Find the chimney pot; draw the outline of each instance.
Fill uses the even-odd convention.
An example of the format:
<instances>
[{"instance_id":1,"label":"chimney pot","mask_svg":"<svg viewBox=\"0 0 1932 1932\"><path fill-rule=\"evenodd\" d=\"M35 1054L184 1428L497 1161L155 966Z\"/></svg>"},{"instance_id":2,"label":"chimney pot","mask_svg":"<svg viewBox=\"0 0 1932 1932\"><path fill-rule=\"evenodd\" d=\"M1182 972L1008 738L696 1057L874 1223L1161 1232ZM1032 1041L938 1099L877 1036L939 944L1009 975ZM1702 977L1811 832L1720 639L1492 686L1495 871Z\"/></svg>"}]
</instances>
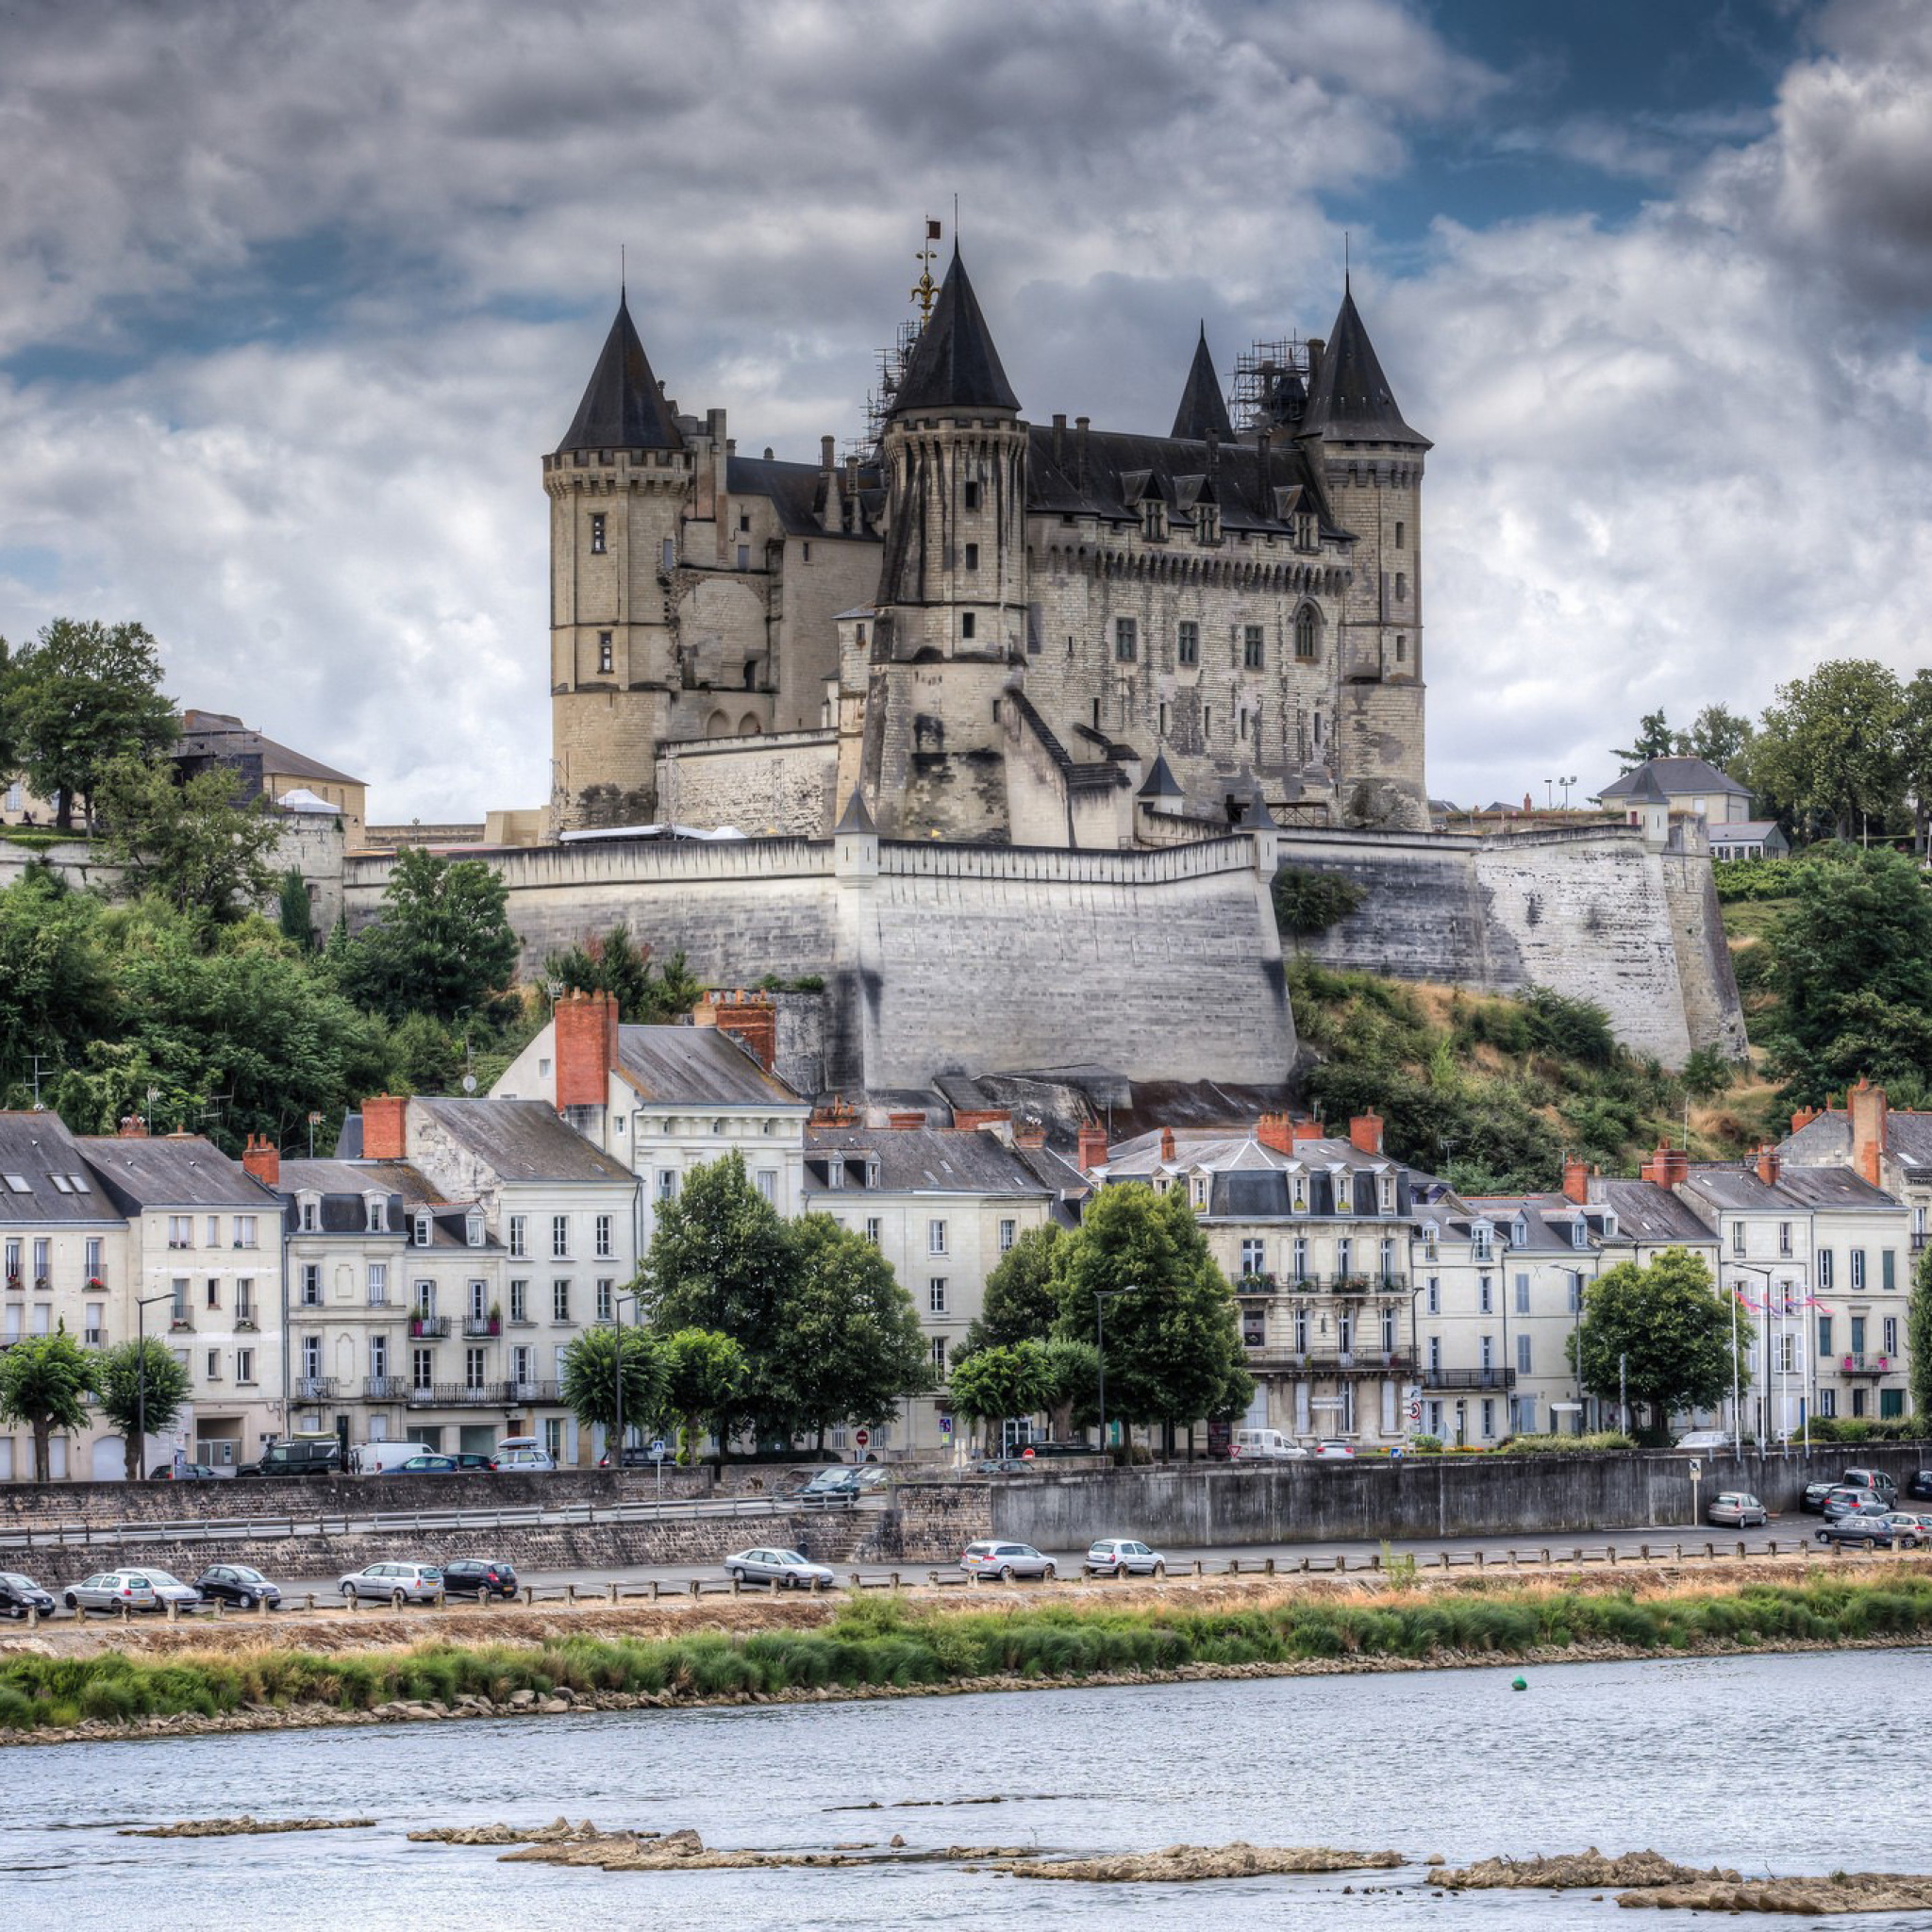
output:
<instances>
[{"instance_id":1,"label":"chimney pot","mask_svg":"<svg viewBox=\"0 0 1932 1932\"><path fill-rule=\"evenodd\" d=\"M263 1184L272 1188L278 1185L280 1176L280 1159L278 1148L265 1137L251 1134L242 1156L242 1165L245 1171Z\"/></svg>"},{"instance_id":2,"label":"chimney pot","mask_svg":"<svg viewBox=\"0 0 1932 1932\"><path fill-rule=\"evenodd\" d=\"M603 1107L608 1104L609 1073L617 1061L619 1011L615 995L601 991L575 994L558 1002L554 1012L554 1104L559 1111L572 1107Z\"/></svg>"},{"instance_id":3,"label":"chimney pot","mask_svg":"<svg viewBox=\"0 0 1932 1932\"><path fill-rule=\"evenodd\" d=\"M1285 1113L1263 1113L1257 1121L1256 1138L1262 1146L1288 1155L1292 1153L1294 1137L1292 1124Z\"/></svg>"},{"instance_id":4,"label":"chimney pot","mask_svg":"<svg viewBox=\"0 0 1932 1932\"><path fill-rule=\"evenodd\" d=\"M1570 1157L1565 1161L1563 1173L1563 1191L1567 1198L1577 1205L1588 1205L1588 1170L1586 1162L1579 1157Z\"/></svg>"},{"instance_id":5,"label":"chimney pot","mask_svg":"<svg viewBox=\"0 0 1932 1932\"><path fill-rule=\"evenodd\" d=\"M1106 1164L1108 1157L1108 1136L1104 1128L1095 1124L1080 1127L1078 1139L1077 1164L1082 1172L1090 1172L1096 1167Z\"/></svg>"},{"instance_id":6,"label":"chimney pot","mask_svg":"<svg viewBox=\"0 0 1932 1932\"><path fill-rule=\"evenodd\" d=\"M1352 1144L1359 1151L1372 1155L1381 1155L1384 1123L1379 1116L1372 1111L1366 1115L1353 1118L1350 1123L1349 1137Z\"/></svg>"},{"instance_id":7,"label":"chimney pot","mask_svg":"<svg viewBox=\"0 0 1932 1932\"><path fill-rule=\"evenodd\" d=\"M406 1120L408 1097L383 1094L365 1098L362 1104L362 1153L365 1159L400 1160L407 1158Z\"/></svg>"}]
</instances>

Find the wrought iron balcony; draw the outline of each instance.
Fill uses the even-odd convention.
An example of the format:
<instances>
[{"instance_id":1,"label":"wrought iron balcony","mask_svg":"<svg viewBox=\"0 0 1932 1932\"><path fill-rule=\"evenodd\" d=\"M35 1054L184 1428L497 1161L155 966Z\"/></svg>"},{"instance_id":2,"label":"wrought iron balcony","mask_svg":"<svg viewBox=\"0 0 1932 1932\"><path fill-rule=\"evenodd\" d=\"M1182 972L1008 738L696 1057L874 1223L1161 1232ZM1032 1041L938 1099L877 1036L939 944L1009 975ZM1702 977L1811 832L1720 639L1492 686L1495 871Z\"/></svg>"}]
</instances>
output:
<instances>
[{"instance_id":1,"label":"wrought iron balcony","mask_svg":"<svg viewBox=\"0 0 1932 1932\"><path fill-rule=\"evenodd\" d=\"M1517 1372L1512 1368L1477 1369L1424 1371L1420 1377L1421 1385L1427 1391L1506 1391L1514 1389Z\"/></svg>"},{"instance_id":2,"label":"wrought iron balcony","mask_svg":"<svg viewBox=\"0 0 1932 1932\"><path fill-rule=\"evenodd\" d=\"M463 1334L470 1338L481 1338L499 1334L501 1327L501 1318L494 1316L472 1316L464 1318Z\"/></svg>"},{"instance_id":3,"label":"wrought iron balcony","mask_svg":"<svg viewBox=\"0 0 1932 1932\"><path fill-rule=\"evenodd\" d=\"M337 1392L337 1378L330 1376L302 1376L295 1379L294 1388L296 1399L306 1401L332 1400Z\"/></svg>"},{"instance_id":4,"label":"wrought iron balcony","mask_svg":"<svg viewBox=\"0 0 1932 1932\"><path fill-rule=\"evenodd\" d=\"M407 1377L393 1375L366 1377L363 1387L365 1399L375 1401L398 1401L404 1399L410 1390Z\"/></svg>"},{"instance_id":5,"label":"wrought iron balcony","mask_svg":"<svg viewBox=\"0 0 1932 1932\"><path fill-rule=\"evenodd\" d=\"M511 1385L502 1379L477 1383L443 1383L411 1387L407 1400L410 1407L507 1407L514 1406L515 1398L510 1394Z\"/></svg>"},{"instance_id":6,"label":"wrought iron balcony","mask_svg":"<svg viewBox=\"0 0 1932 1932\"><path fill-rule=\"evenodd\" d=\"M559 1382L552 1381L513 1380L509 1385L510 1398L518 1404L543 1404L559 1402L561 1398Z\"/></svg>"},{"instance_id":7,"label":"wrought iron balcony","mask_svg":"<svg viewBox=\"0 0 1932 1932\"><path fill-rule=\"evenodd\" d=\"M451 1318L447 1316L419 1315L411 1315L409 1327L411 1339L431 1340L446 1338L451 1332Z\"/></svg>"},{"instance_id":8,"label":"wrought iron balcony","mask_svg":"<svg viewBox=\"0 0 1932 1932\"><path fill-rule=\"evenodd\" d=\"M1840 1372L1843 1374L1879 1376L1897 1371L1902 1373L1905 1364L1903 1356L1894 1355L1853 1353L1844 1355L1839 1358Z\"/></svg>"},{"instance_id":9,"label":"wrought iron balcony","mask_svg":"<svg viewBox=\"0 0 1932 1932\"><path fill-rule=\"evenodd\" d=\"M1390 1350L1375 1348L1294 1350L1291 1348L1250 1345L1245 1348L1244 1362L1250 1368L1279 1370L1314 1376L1357 1375L1372 1376L1414 1373L1415 1356L1407 1346Z\"/></svg>"}]
</instances>

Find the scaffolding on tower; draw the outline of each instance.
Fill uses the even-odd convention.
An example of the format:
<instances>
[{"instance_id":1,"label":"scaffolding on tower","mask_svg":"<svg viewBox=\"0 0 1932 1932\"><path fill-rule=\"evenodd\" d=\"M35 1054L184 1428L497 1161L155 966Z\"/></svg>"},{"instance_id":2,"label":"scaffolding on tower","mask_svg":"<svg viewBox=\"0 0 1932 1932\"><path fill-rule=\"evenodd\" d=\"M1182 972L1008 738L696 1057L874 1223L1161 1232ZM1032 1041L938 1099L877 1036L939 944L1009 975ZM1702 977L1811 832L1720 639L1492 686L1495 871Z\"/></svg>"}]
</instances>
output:
<instances>
[{"instance_id":1,"label":"scaffolding on tower","mask_svg":"<svg viewBox=\"0 0 1932 1932\"><path fill-rule=\"evenodd\" d=\"M1257 342L1238 356L1232 390L1227 399L1231 420L1238 434L1246 435L1267 428L1298 425L1306 409L1310 365L1307 342L1295 336L1281 340Z\"/></svg>"}]
</instances>

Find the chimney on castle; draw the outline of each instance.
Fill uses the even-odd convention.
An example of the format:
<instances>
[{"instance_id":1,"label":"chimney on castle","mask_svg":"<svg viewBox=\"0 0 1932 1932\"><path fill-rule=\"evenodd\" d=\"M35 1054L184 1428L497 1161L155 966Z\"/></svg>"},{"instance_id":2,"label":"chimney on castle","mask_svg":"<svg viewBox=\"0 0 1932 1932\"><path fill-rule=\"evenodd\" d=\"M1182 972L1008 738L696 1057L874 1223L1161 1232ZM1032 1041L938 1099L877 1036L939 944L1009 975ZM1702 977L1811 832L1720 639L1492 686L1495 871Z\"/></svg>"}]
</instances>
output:
<instances>
[{"instance_id":1,"label":"chimney on castle","mask_svg":"<svg viewBox=\"0 0 1932 1932\"><path fill-rule=\"evenodd\" d=\"M280 1175L280 1159L278 1148L265 1137L250 1134L241 1161L244 1171L266 1186L273 1188L278 1186Z\"/></svg>"},{"instance_id":2,"label":"chimney on castle","mask_svg":"<svg viewBox=\"0 0 1932 1932\"><path fill-rule=\"evenodd\" d=\"M607 991L584 992L573 990L558 1000L554 1011L555 1105L559 1112L573 1107L605 1107L608 1098L608 1076L618 1058L619 1007L614 995Z\"/></svg>"},{"instance_id":3,"label":"chimney on castle","mask_svg":"<svg viewBox=\"0 0 1932 1932\"><path fill-rule=\"evenodd\" d=\"M1871 1085L1863 1076L1847 1093L1847 1108L1852 1136L1852 1163L1856 1172L1873 1187L1881 1187L1882 1157L1888 1145L1889 1111L1886 1089Z\"/></svg>"},{"instance_id":4,"label":"chimney on castle","mask_svg":"<svg viewBox=\"0 0 1932 1932\"><path fill-rule=\"evenodd\" d=\"M1366 1154L1378 1157L1382 1152L1384 1122L1373 1110L1368 1115L1352 1118L1348 1136L1354 1147Z\"/></svg>"},{"instance_id":5,"label":"chimney on castle","mask_svg":"<svg viewBox=\"0 0 1932 1932\"><path fill-rule=\"evenodd\" d=\"M821 440L821 470L828 475L836 469L835 452L835 438L830 435L824 435Z\"/></svg>"},{"instance_id":6,"label":"chimney on castle","mask_svg":"<svg viewBox=\"0 0 1932 1932\"><path fill-rule=\"evenodd\" d=\"M383 1094L365 1098L361 1105L363 1158L375 1160L400 1160L407 1158L406 1120L408 1097Z\"/></svg>"},{"instance_id":7,"label":"chimney on castle","mask_svg":"<svg viewBox=\"0 0 1932 1932\"><path fill-rule=\"evenodd\" d=\"M1086 490L1088 474L1088 441L1090 423L1090 417L1082 415L1075 419L1076 473L1075 476L1076 488L1082 491Z\"/></svg>"},{"instance_id":8,"label":"chimney on castle","mask_svg":"<svg viewBox=\"0 0 1932 1932\"><path fill-rule=\"evenodd\" d=\"M1078 1134L1077 1165L1082 1173L1087 1173L1107 1163L1108 1156L1108 1141L1106 1130L1098 1124L1082 1125Z\"/></svg>"},{"instance_id":9,"label":"chimney on castle","mask_svg":"<svg viewBox=\"0 0 1932 1932\"><path fill-rule=\"evenodd\" d=\"M1052 416L1051 452L1056 468L1063 467L1063 455L1067 417L1062 411Z\"/></svg>"},{"instance_id":10,"label":"chimney on castle","mask_svg":"<svg viewBox=\"0 0 1932 1932\"><path fill-rule=\"evenodd\" d=\"M1568 1199L1577 1205L1587 1205L1589 1197L1587 1163L1579 1157L1572 1156L1565 1159L1563 1174L1563 1192Z\"/></svg>"},{"instance_id":11,"label":"chimney on castle","mask_svg":"<svg viewBox=\"0 0 1932 1932\"><path fill-rule=\"evenodd\" d=\"M1311 393L1319 375L1326 345L1324 339L1311 337L1306 343L1308 362L1307 383Z\"/></svg>"},{"instance_id":12,"label":"chimney on castle","mask_svg":"<svg viewBox=\"0 0 1932 1932\"><path fill-rule=\"evenodd\" d=\"M1030 1119L1024 1123L1016 1124L1013 1132L1013 1143L1015 1147L1029 1150L1043 1150L1046 1143L1045 1124L1036 1119Z\"/></svg>"}]
</instances>

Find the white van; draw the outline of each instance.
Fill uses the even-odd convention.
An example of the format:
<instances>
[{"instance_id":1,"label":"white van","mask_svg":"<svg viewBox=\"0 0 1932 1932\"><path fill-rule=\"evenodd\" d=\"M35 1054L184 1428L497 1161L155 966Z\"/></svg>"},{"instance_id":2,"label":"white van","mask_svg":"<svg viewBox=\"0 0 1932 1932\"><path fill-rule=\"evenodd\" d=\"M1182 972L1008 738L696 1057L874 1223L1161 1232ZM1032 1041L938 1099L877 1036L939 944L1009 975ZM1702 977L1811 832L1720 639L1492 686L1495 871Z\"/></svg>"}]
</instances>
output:
<instances>
[{"instance_id":1,"label":"white van","mask_svg":"<svg viewBox=\"0 0 1932 1932\"><path fill-rule=\"evenodd\" d=\"M1231 1444L1232 1458L1239 1461L1279 1461L1307 1459L1308 1451L1277 1430L1257 1428L1241 1428L1234 1432Z\"/></svg>"},{"instance_id":2,"label":"white van","mask_svg":"<svg viewBox=\"0 0 1932 1932\"><path fill-rule=\"evenodd\" d=\"M391 1472L410 1458L434 1453L422 1442L384 1441L351 1446L350 1466L353 1473L363 1475L377 1475Z\"/></svg>"},{"instance_id":3,"label":"white van","mask_svg":"<svg viewBox=\"0 0 1932 1932\"><path fill-rule=\"evenodd\" d=\"M491 1468L497 1471L528 1471L552 1472L558 1468L556 1460L543 1447L536 1436L501 1438L491 1455Z\"/></svg>"}]
</instances>

